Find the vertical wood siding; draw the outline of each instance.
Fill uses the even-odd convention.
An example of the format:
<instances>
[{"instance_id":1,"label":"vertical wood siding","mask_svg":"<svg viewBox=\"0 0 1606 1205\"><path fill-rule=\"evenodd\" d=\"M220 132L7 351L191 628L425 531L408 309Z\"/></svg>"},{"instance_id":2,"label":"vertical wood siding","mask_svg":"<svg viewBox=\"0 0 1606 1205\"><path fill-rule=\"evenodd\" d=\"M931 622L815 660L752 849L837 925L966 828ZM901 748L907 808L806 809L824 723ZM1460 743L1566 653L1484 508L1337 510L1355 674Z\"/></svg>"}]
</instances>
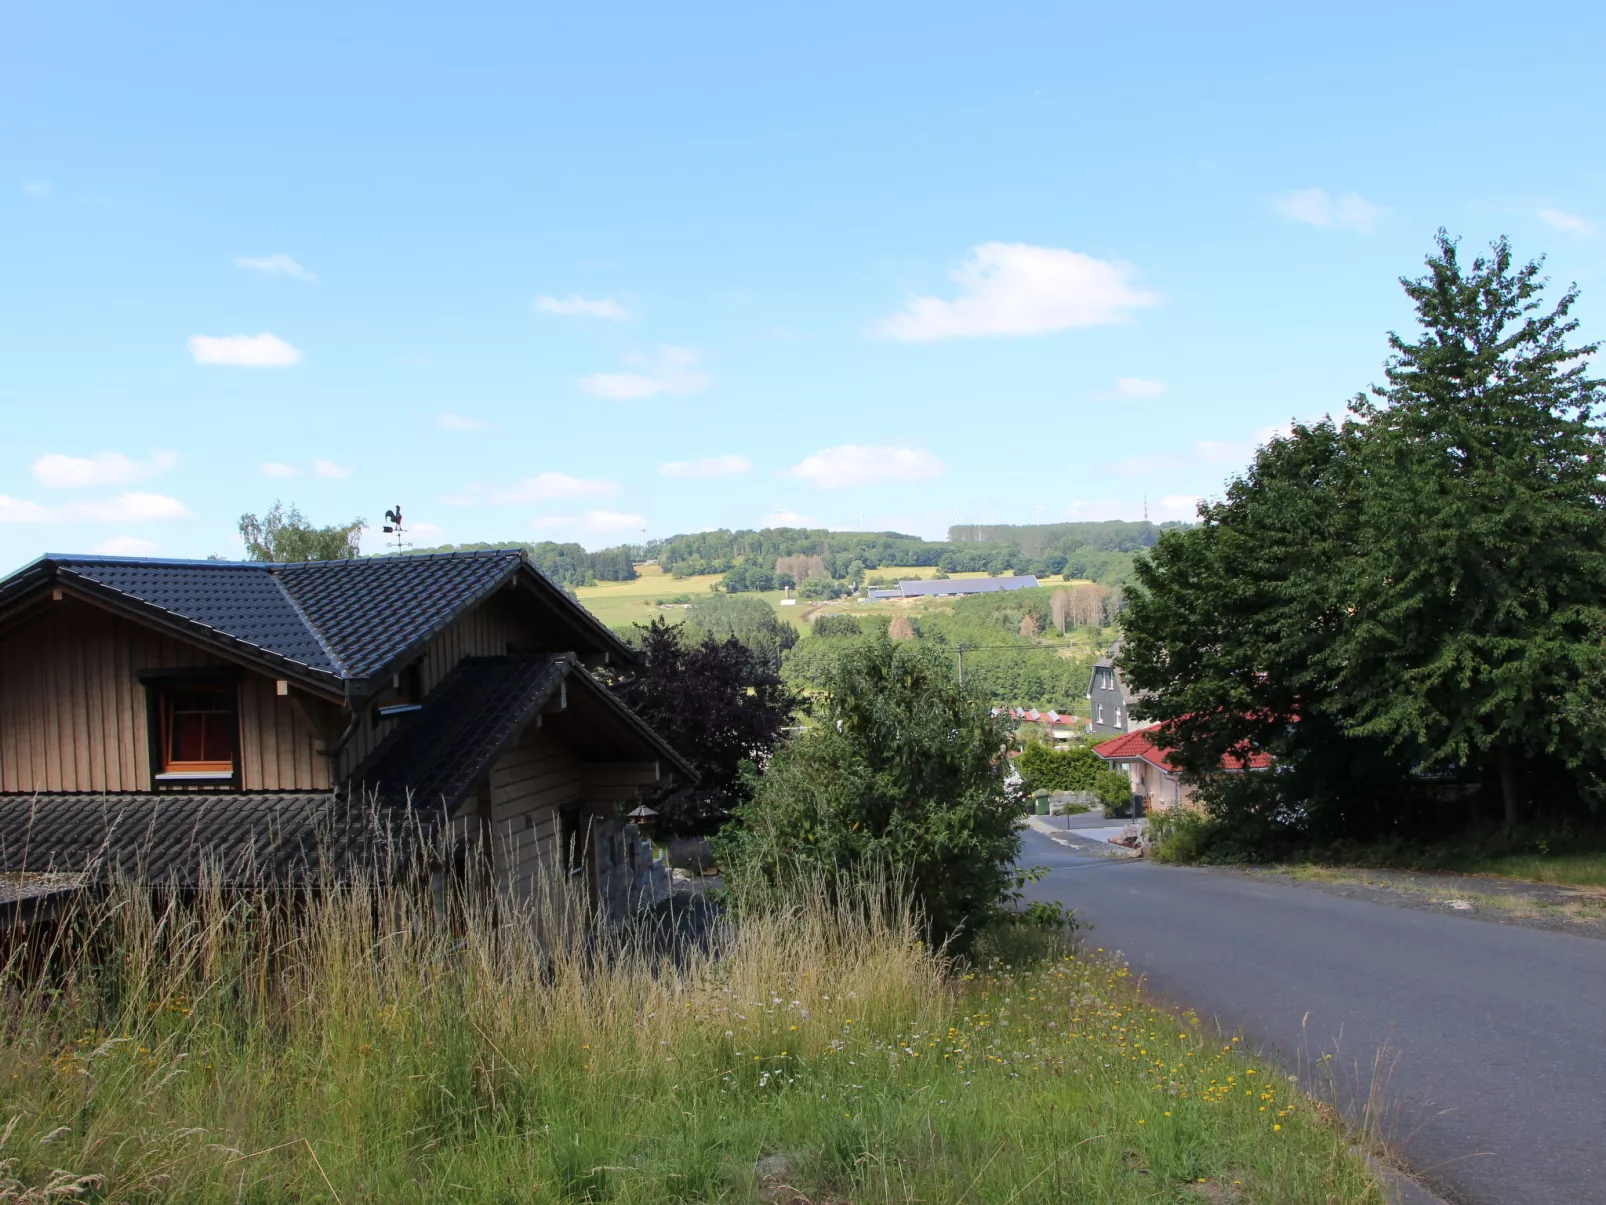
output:
<instances>
[{"instance_id":1,"label":"vertical wood siding","mask_svg":"<svg viewBox=\"0 0 1606 1205\"><path fill-rule=\"evenodd\" d=\"M227 663L212 654L70 598L49 604L0 639L0 792L73 791L98 792L151 790L147 697L136 673L144 669L218 666ZM329 787L327 759L315 752L313 735L287 698L277 697L272 679L244 671L239 693L243 790L317 790Z\"/></svg>"},{"instance_id":2,"label":"vertical wood siding","mask_svg":"<svg viewBox=\"0 0 1606 1205\"><path fill-rule=\"evenodd\" d=\"M581 801L583 767L568 746L533 722L519 742L504 753L493 766L490 774L493 868L501 888L520 898L533 898L544 876L559 868L559 808Z\"/></svg>"}]
</instances>

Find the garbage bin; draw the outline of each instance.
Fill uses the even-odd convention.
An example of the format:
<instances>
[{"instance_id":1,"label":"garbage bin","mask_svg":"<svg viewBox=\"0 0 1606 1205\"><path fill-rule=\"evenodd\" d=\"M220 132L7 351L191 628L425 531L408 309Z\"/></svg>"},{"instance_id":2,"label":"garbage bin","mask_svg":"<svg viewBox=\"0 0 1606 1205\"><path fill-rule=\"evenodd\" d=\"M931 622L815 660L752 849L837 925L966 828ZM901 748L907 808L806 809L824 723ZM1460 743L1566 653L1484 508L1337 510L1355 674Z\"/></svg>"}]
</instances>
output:
<instances>
[{"instance_id":1,"label":"garbage bin","mask_svg":"<svg viewBox=\"0 0 1606 1205\"><path fill-rule=\"evenodd\" d=\"M1033 793L1036 814L1044 816L1048 815L1050 811L1050 792L1045 789L1041 789Z\"/></svg>"}]
</instances>

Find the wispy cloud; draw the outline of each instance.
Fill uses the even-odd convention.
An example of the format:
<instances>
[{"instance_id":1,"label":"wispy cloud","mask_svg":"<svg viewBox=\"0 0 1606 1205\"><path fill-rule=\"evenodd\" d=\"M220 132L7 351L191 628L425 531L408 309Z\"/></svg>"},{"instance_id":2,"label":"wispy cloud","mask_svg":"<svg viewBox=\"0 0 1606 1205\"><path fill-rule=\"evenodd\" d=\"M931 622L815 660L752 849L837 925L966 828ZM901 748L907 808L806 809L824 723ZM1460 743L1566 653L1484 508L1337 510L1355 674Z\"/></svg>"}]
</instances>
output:
<instances>
[{"instance_id":1,"label":"wispy cloud","mask_svg":"<svg viewBox=\"0 0 1606 1205\"><path fill-rule=\"evenodd\" d=\"M471 483L464 492L443 499L448 505L467 506L489 504L512 505L540 501L610 497L619 491L616 483L602 479L587 479L557 472L544 472L522 479L509 486L494 488L478 482ZM548 516L553 519L572 521L572 517Z\"/></svg>"},{"instance_id":2,"label":"wispy cloud","mask_svg":"<svg viewBox=\"0 0 1606 1205\"><path fill-rule=\"evenodd\" d=\"M55 488L70 488L130 484L174 467L178 462L177 456L169 452L157 452L147 461L139 461L117 452L100 452L88 457L77 457L54 453L42 455L32 463L32 476L42 484Z\"/></svg>"},{"instance_id":3,"label":"wispy cloud","mask_svg":"<svg viewBox=\"0 0 1606 1205\"><path fill-rule=\"evenodd\" d=\"M53 186L51 181L45 178L33 177L23 179L21 183L21 190L25 196L35 199L43 199L50 196L53 191Z\"/></svg>"},{"instance_id":4,"label":"wispy cloud","mask_svg":"<svg viewBox=\"0 0 1606 1205\"><path fill-rule=\"evenodd\" d=\"M925 450L898 446L870 446L850 444L824 449L806 458L788 471L787 475L809 481L822 488L842 488L866 484L904 482L929 479L940 476L945 467L937 457Z\"/></svg>"},{"instance_id":5,"label":"wispy cloud","mask_svg":"<svg viewBox=\"0 0 1606 1205\"><path fill-rule=\"evenodd\" d=\"M51 506L0 494L0 522L21 523L72 522L77 521L121 523L170 520L188 517L191 513L181 502L171 497L154 493L130 492L105 500L78 502L60 506Z\"/></svg>"},{"instance_id":6,"label":"wispy cloud","mask_svg":"<svg viewBox=\"0 0 1606 1205\"><path fill-rule=\"evenodd\" d=\"M439 429L462 431L482 431L492 429L492 424L484 420L447 411L437 414L435 424Z\"/></svg>"},{"instance_id":7,"label":"wispy cloud","mask_svg":"<svg viewBox=\"0 0 1606 1205\"><path fill-rule=\"evenodd\" d=\"M1157 398L1167 392L1168 386L1163 380L1132 377L1121 377L1116 380L1116 395L1125 398Z\"/></svg>"},{"instance_id":8,"label":"wispy cloud","mask_svg":"<svg viewBox=\"0 0 1606 1205\"><path fill-rule=\"evenodd\" d=\"M905 341L922 342L968 337L1032 335L1088 326L1129 321L1132 310L1157 304L1158 297L1132 286L1130 264L1101 260L1071 250L991 241L973 248L971 258L951 274L962 290L957 298L913 297L902 311L871 326L870 335Z\"/></svg>"},{"instance_id":9,"label":"wispy cloud","mask_svg":"<svg viewBox=\"0 0 1606 1205\"><path fill-rule=\"evenodd\" d=\"M144 556L159 551L160 545L154 541L130 535L118 535L103 540L91 547L91 552L102 555L121 556Z\"/></svg>"},{"instance_id":10,"label":"wispy cloud","mask_svg":"<svg viewBox=\"0 0 1606 1205\"><path fill-rule=\"evenodd\" d=\"M587 511L580 515L545 515L532 517L529 522L530 527L537 531L550 531L577 529L589 534L604 534L643 530L648 525L644 515L599 509Z\"/></svg>"},{"instance_id":11,"label":"wispy cloud","mask_svg":"<svg viewBox=\"0 0 1606 1205\"><path fill-rule=\"evenodd\" d=\"M714 478L748 474L753 466L748 458L738 455L724 455L715 457L684 461L673 461L660 464L657 471L663 476L678 478Z\"/></svg>"},{"instance_id":12,"label":"wispy cloud","mask_svg":"<svg viewBox=\"0 0 1606 1205\"><path fill-rule=\"evenodd\" d=\"M712 377L694 368L702 356L695 349L664 345L651 355L636 353L626 357L626 364L645 370L640 372L599 373L580 378L577 383L582 391L596 396L620 400L644 399L662 395L688 395L700 392L712 384Z\"/></svg>"},{"instance_id":13,"label":"wispy cloud","mask_svg":"<svg viewBox=\"0 0 1606 1205\"><path fill-rule=\"evenodd\" d=\"M1109 475L1127 477L1141 477L1162 471L1179 469L1204 463L1218 465L1245 465L1255 455L1256 447L1279 432L1274 428L1266 428L1257 433L1256 442L1237 442L1201 440L1185 453L1158 452L1111 462L1102 470Z\"/></svg>"},{"instance_id":14,"label":"wispy cloud","mask_svg":"<svg viewBox=\"0 0 1606 1205\"><path fill-rule=\"evenodd\" d=\"M259 467L259 471L262 476L273 478L291 478L299 475L300 470L294 466L280 462L264 462Z\"/></svg>"},{"instance_id":15,"label":"wispy cloud","mask_svg":"<svg viewBox=\"0 0 1606 1205\"><path fill-rule=\"evenodd\" d=\"M1335 198L1319 187L1289 192L1273 199L1272 206L1286 218L1321 228L1343 228L1365 233L1371 232L1387 210L1352 192Z\"/></svg>"},{"instance_id":16,"label":"wispy cloud","mask_svg":"<svg viewBox=\"0 0 1606 1205\"><path fill-rule=\"evenodd\" d=\"M277 336L267 332L254 336L243 335L217 336L194 335L189 339L188 345L195 362L199 364L245 367L284 367L294 365L302 359L303 353Z\"/></svg>"},{"instance_id":17,"label":"wispy cloud","mask_svg":"<svg viewBox=\"0 0 1606 1205\"><path fill-rule=\"evenodd\" d=\"M339 465L326 459L314 459L313 468L314 475L321 478L336 479L344 479L350 477L352 472L350 468Z\"/></svg>"},{"instance_id":18,"label":"wispy cloud","mask_svg":"<svg viewBox=\"0 0 1606 1205\"><path fill-rule=\"evenodd\" d=\"M1595 225L1583 217L1550 207L1541 207L1537 212L1538 218L1551 228L1562 232L1587 236L1592 236L1596 231Z\"/></svg>"},{"instance_id":19,"label":"wispy cloud","mask_svg":"<svg viewBox=\"0 0 1606 1205\"><path fill-rule=\"evenodd\" d=\"M261 257L241 256L234 260L235 266L269 275L284 275L309 283L316 282L317 277L287 254L280 253Z\"/></svg>"},{"instance_id":20,"label":"wispy cloud","mask_svg":"<svg viewBox=\"0 0 1606 1205\"><path fill-rule=\"evenodd\" d=\"M818 526L818 522L814 517L801 514L790 509L781 508L767 515L762 522L762 526L768 528L773 527L814 528Z\"/></svg>"},{"instance_id":21,"label":"wispy cloud","mask_svg":"<svg viewBox=\"0 0 1606 1205\"><path fill-rule=\"evenodd\" d=\"M593 317L622 322L630 317L629 311L612 297L589 299L577 294L571 294L564 298L543 295L536 298L534 307L538 312L562 316L580 316Z\"/></svg>"}]
</instances>

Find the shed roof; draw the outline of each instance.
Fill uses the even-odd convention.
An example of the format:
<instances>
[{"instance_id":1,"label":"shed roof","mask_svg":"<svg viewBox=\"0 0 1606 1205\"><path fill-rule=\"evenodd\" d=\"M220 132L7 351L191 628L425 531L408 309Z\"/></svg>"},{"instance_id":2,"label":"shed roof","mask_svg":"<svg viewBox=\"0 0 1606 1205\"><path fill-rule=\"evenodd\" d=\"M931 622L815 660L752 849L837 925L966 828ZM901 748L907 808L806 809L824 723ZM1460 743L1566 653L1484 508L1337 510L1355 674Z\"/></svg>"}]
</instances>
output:
<instances>
[{"instance_id":1,"label":"shed roof","mask_svg":"<svg viewBox=\"0 0 1606 1205\"><path fill-rule=\"evenodd\" d=\"M968 595L1017 590L1036 587L1040 584L1035 576L1026 575L978 578L958 578L923 580L906 580L899 583L901 595L907 597L942 595Z\"/></svg>"}]
</instances>

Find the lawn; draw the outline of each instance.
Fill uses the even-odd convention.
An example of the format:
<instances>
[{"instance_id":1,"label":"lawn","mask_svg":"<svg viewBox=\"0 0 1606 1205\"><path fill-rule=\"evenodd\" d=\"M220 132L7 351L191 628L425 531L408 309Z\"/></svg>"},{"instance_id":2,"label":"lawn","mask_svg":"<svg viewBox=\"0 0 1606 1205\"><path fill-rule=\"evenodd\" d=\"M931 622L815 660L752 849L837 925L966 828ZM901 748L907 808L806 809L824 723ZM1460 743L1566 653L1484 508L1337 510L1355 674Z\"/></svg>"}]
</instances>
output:
<instances>
[{"instance_id":1,"label":"lawn","mask_svg":"<svg viewBox=\"0 0 1606 1205\"><path fill-rule=\"evenodd\" d=\"M1518 880L1574 886L1606 888L1606 852L1565 854L1544 854L1536 853L1483 856L1450 856L1433 860L1432 869L1490 875Z\"/></svg>"},{"instance_id":2,"label":"lawn","mask_svg":"<svg viewBox=\"0 0 1606 1205\"><path fill-rule=\"evenodd\" d=\"M91 917L98 934L46 991L28 990L18 962L7 977L0 1079L7 1086L0 1142L0 1200L40 1200L77 1184L93 1199L201 1202L753 1202L756 1192L791 1205L874 1201L1006 1205L1076 1201L1383 1202L1346 1135L1272 1066L1250 1060L1195 1019L1149 1005L1122 968L1096 953L1058 949L1033 960L950 965L917 939L907 917L867 904L835 911L816 901L782 913L743 909L719 939L720 957L653 958L642 947L533 942L530 916L469 907L454 929L405 897L352 893L308 902L295 928L254 899L152 916L150 893L117 895Z\"/></svg>"}]
</instances>

